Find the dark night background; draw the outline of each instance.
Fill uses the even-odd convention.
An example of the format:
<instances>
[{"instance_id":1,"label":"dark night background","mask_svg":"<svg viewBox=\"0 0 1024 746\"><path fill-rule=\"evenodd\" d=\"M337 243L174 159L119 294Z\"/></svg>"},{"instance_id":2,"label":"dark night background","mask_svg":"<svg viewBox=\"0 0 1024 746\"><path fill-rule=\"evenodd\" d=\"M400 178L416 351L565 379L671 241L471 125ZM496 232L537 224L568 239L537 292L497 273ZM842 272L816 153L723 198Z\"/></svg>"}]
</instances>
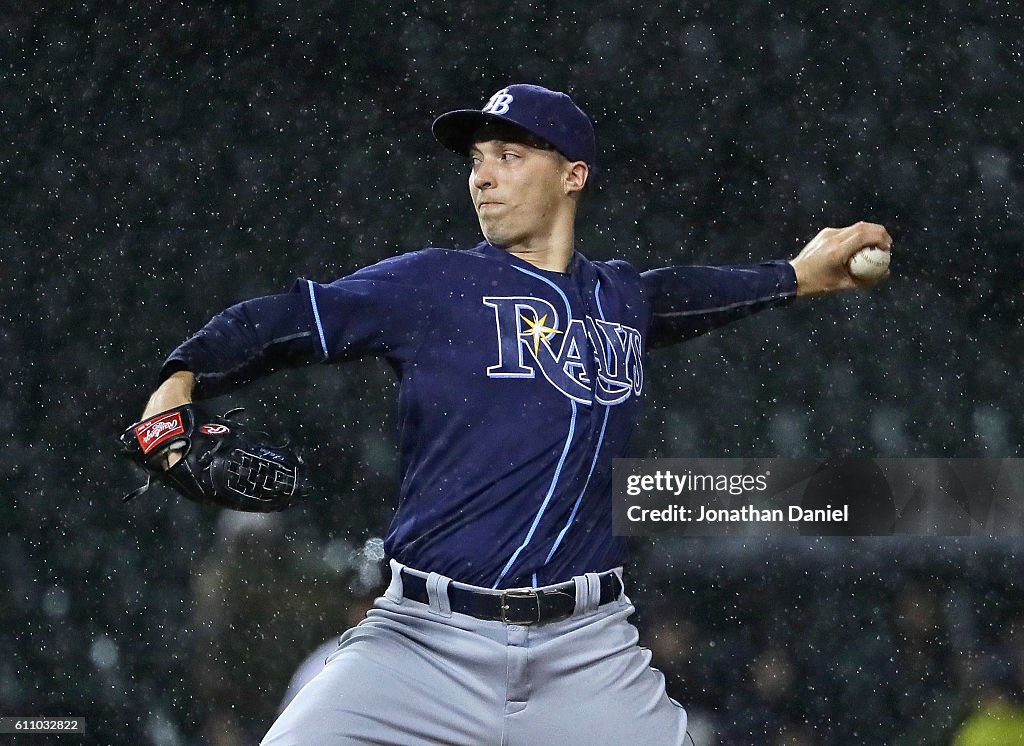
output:
<instances>
[{"instance_id":1,"label":"dark night background","mask_svg":"<svg viewBox=\"0 0 1024 746\"><path fill-rule=\"evenodd\" d=\"M84 715L90 733L53 739L65 744L251 744L266 730L296 664L320 642L343 631L374 587L378 543L395 489L393 382L376 361L283 373L218 402L303 445L321 488L317 500L268 521L249 521L194 506L159 488L125 507L119 498L142 478L116 454L115 435L140 413L164 355L216 312L240 299L281 291L299 276L326 281L404 250L476 243L463 163L433 143L428 124L440 111L481 105L497 88L523 80L570 92L596 121L602 165L597 188L582 217L578 246L591 259L623 257L644 269L671 263L736 263L793 255L820 229L865 219L886 224L895 239L892 279L871 293L799 302L646 359L647 408L634 440L637 456L1018 456L1024 428L1019 358L1024 222L1022 11L1014 2L677 2L637 5L616 1L438 3L236 2L221 3L9 3L0 12L0 271L5 282L0 344L9 373L0 398L3 534L0 538L0 715ZM654 540L639 544L631 575L642 638L688 711L697 745L974 744L969 717L1023 740L1024 600L1017 540L898 538L771 541Z\"/></svg>"}]
</instances>

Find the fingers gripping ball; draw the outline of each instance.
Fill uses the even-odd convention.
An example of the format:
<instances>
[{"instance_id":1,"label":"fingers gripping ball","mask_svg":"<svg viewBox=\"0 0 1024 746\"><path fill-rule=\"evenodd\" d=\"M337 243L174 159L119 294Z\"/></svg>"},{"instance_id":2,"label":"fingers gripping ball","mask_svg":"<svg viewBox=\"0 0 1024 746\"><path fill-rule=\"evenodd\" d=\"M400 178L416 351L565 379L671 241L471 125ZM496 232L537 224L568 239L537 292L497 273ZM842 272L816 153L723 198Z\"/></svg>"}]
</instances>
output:
<instances>
[{"instance_id":1,"label":"fingers gripping ball","mask_svg":"<svg viewBox=\"0 0 1024 746\"><path fill-rule=\"evenodd\" d=\"M130 426L120 436L123 453L141 466L149 474L146 484L124 497L127 501L145 492L154 477L190 500L246 512L270 512L279 511L301 502L308 492L304 464L300 456L286 446L268 446L266 434L254 432L229 417L235 410L220 417L211 417L190 404L161 413ZM170 449L181 449L181 459L168 469L161 468Z\"/></svg>"},{"instance_id":2,"label":"fingers gripping ball","mask_svg":"<svg viewBox=\"0 0 1024 746\"><path fill-rule=\"evenodd\" d=\"M879 280L888 272L890 261L890 252L876 247L868 247L861 250L850 259L848 267L851 276L858 281L869 282Z\"/></svg>"}]
</instances>

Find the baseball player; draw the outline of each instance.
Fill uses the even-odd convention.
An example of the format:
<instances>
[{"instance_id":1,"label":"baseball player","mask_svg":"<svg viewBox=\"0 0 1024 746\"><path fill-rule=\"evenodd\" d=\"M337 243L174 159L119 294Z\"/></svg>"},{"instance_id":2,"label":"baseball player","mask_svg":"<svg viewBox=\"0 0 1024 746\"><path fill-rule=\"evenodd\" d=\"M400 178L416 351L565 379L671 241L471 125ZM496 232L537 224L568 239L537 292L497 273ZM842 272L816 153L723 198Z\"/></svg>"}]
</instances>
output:
<instances>
[{"instance_id":1,"label":"baseball player","mask_svg":"<svg viewBox=\"0 0 1024 746\"><path fill-rule=\"evenodd\" d=\"M282 367L343 361L374 354L386 358L399 380L400 494L385 543L392 570L390 586L359 625L346 633L320 673L300 691L264 737L266 746L293 744L442 744L530 746L560 743L678 745L686 738L686 711L666 695L664 682L627 619L633 611L623 585L624 542L612 535L611 460L624 454L644 387L643 352L684 340L796 297L859 287L848 271L847 260L865 246L891 247L884 227L865 223L820 232L795 258L739 267L670 267L641 272L624 261L594 262L575 249L574 226L580 197L594 177L598 158L592 122L566 94L519 83L496 92L480 110L451 111L435 120L432 132L442 145L468 158L469 193L485 240L470 249L426 248L379 262L328 284L300 280L287 292L243 302L222 312L170 355L143 417L226 392Z\"/></svg>"}]
</instances>

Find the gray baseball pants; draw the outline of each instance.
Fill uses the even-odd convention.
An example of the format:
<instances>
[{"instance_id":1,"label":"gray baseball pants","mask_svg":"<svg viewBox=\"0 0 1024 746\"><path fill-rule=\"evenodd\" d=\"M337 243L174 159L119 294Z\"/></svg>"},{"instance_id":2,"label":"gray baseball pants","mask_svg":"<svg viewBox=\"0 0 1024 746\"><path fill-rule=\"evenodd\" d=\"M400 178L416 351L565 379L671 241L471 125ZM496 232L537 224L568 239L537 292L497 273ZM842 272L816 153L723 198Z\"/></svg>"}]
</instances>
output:
<instances>
[{"instance_id":1,"label":"gray baseball pants","mask_svg":"<svg viewBox=\"0 0 1024 746\"><path fill-rule=\"evenodd\" d=\"M345 746L368 744L383 746L535 746L577 744L592 746L682 746L688 721L684 709L666 695L663 674L650 666L651 653L638 646L638 631L626 620L635 610L625 595L599 608L597 575L576 577L576 612L566 620L536 625L512 625L450 612L447 599L448 577L406 570L427 578L429 605L402 598L401 565L392 560L392 583L359 625L346 632L321 672L299 692L264 737L263 746Z\"/></svg>"}]
</instances>

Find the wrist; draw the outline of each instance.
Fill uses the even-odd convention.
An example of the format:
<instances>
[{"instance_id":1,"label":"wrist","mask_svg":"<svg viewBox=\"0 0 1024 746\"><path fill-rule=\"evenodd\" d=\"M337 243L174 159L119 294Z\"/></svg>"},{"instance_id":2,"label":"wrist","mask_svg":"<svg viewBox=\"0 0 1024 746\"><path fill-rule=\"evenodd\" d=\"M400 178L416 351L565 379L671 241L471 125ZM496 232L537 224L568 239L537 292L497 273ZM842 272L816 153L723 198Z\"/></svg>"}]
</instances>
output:
<instances>
[{"instance_id":1,"label":"wrist","mask_svg":"<svg viewBox=\"0 0 1024 746\"><path fill-rule=\"evenodd\" d=\"M799 297L814 294L809 285L809 281L806 273L802 271L802 264L796 260L789 260L788 263L792 268L794 273L796 285L796 296Z\"/></svg>"}]
</instances>

